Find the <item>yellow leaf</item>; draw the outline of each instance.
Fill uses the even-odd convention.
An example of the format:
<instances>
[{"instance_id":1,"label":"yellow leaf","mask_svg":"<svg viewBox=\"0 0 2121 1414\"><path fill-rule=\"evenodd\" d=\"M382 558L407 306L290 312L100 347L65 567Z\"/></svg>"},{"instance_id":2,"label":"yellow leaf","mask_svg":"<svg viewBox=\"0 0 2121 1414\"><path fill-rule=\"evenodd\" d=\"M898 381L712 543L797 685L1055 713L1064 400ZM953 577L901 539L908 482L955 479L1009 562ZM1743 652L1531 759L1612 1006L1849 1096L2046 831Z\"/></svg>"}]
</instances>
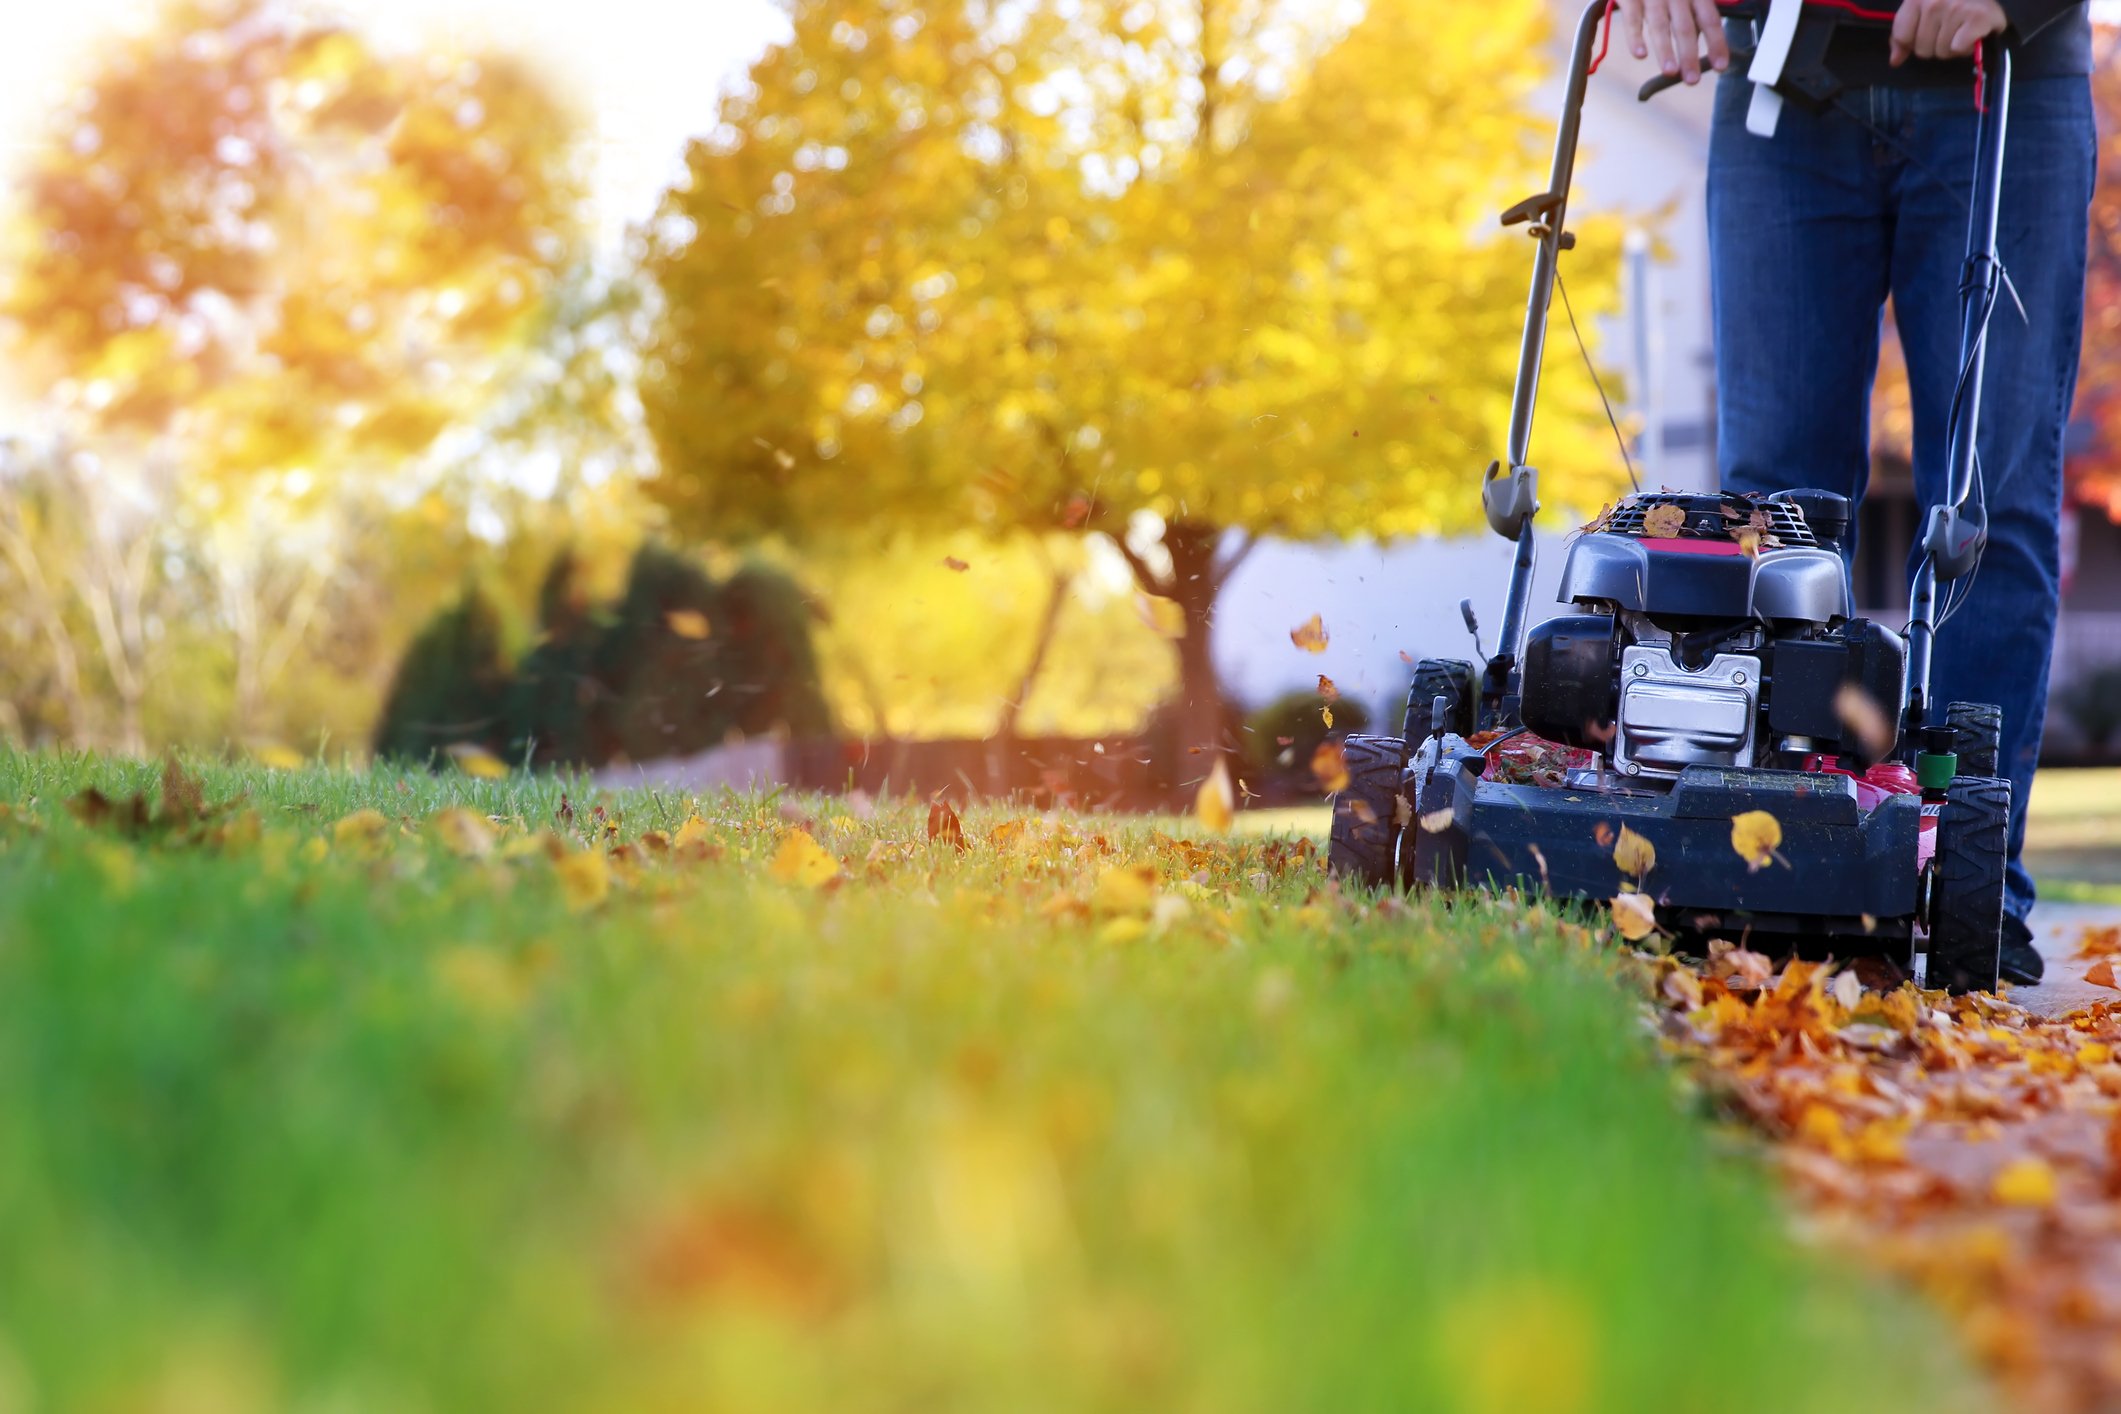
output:
<instances>
[{"instance_id":1,"label":"yellow leaf","mask_svg":"<svg viewBox=\"0 0 2121 1414\"><path fill-rule=\"evenodd\" d=\"M707 842L711 835L708 827L696 812L691 814L681 825L672 841L673 847L679 849Z\"/></svg>"},{"instance_id":2,"label":"yellow leaf","mask_svg":"<svg viewBox=\"0 0 2121 1414\"><path fill-rule=\"evenodd\" d=\"M1611 912L1616 926L1622 937L1630 941L1640 941L1656 930L1655 908L1647 896L1637 893L1623 893L1610 900Z\"/></svg>"},{"instance_id":3,"label":"yellow leaf","mask_svg":"<svg viewBox=\"0 0 2121 1414\"><path fill-rule=\"evenodd\" d=\"M470 776L483 779L504 779L509 773L506 763L481 748L467 744L450 748L450 752L459 770Z\"/></svg>"},{"instance_id":4,"label":"yellow leaf","mask_svg":"<svg viewBox=\"0 0 2121 1414\"><path fill-rule=\"evenodd\" d=\"M1329 641L1329 635L1322 623L1322 616L1315 614L1306 622L1289 632L1293 644L1304 651L1315 655L1325 652Z\"/></svg>"},{"instance_id":5,"label":"yellow leaf","mask_svg":"<svg viewBox=\"0 0 2121 1414\"><path fill-rule=\"evenodd\" d=\"M1311 763L1312 771L1321 788L1329 794L1337 793L1348 788L1351 779L1347 768L1343 746L1338 742L1324 741L1315 750Z\"/></svg>"},{"instance_id":6,"label":"yellow leaf","mask_svg":"<svg viewBox=\"0 0 2121 1414\"><path fill-rule=\"evenodd\" d=\"M1652 507L1644 514L1643 529L1645 536L1652 538L1677 538L1685 524L1685 511L1679 505L1667 502Z\"/></svg>"},{"instance_id":7,"label":"yellow leaf","mask_svg":"<svg viewBox=\"0 0 2121 1414\"><path fill-rule=\"evenodd\" d=\"M1756 871L1770 862L1783 837L1779 820L1765 810L1751 810L1733 817L1732 844L1735 851L1747 861L1749 869Z\"/></svg>"},{"instance_id":8,"label":"yellow leaf","mask_svg":"<svg viewBox=\"0 0 2121 1414\"><path fill-rule=\"evenodd\" d=\"M610 871L604 855L595 849L566 854L554 862L554 869L561 882L564 897L570 910L579 913L595 907L607 897L610 885Z\"/></svg>"},{"instance_id":9,"label":"yellow leaf","mask_svg":"<svg viewBox=\"0 0 2121 1414\"><path fill-rule=\"evenodd\" d=\"M1101 927L1097 935L1099 941L1109 945L1122 945L1138 941L1148 934L1149 924L1141 918L1129 916L1120 916L1112 919Z\"/></svg>"},{"instance_id":10,"label":"yellow leaf","mask_svg":"<svg viewBox=\"0 0 2121 1414\"><path fill-rule=\"evenodd\" d=\"M296 856L305 864L316 864L328 855L330 847L320 835L306 840Z\"/></svg>"},{"instance_id":11,"label":"yellow leaf","mask_svg":"<svg viewBox=\"0 0 2121 1414\"><path fill-rule=\"evenodd\" d=\"M1623 824L1614 846L1613 855L1616 864L1622 872L1640 878L1655 868L1656 852L1652 842Z\"/></svg>"},{"instance_id":12,"label":"yellow leaf","mask_svg":"<svg viewBox=\"0 0 2121 1414\"><path fill-rule=\"evenodd\" d=\"M269 744L255 749L252 754L257 763L274 770L294 770L302 768L306 764L303 757L287 747L275 744Z\"/></svg>"},{"instance_id":13,"label":"yellow leaf","mask_svg":"<svg viewBox=\"0 0 2121 1414\"><path fill-rule=\"evenodd\" d=\"M1098 913L1147 915L1155 903L1157 875L1153 866L1144 864L1107 867L1101 872L1090 905Z\"/></svg>"},{"instance_id":14,"label":"yellow leaf","mask_svg":"<svg viewBox=\"0 0 2121 1414\"><path fill-rule=\"evenodd\" d=\"M2057 1199L2057 1186L2055 1173L2046 1161L2036 1156L2023 1156L2008 1163L1996 1174L1991 1191L1995 1200L2006 1205L2029 1207L2050 1207Z\"/></svg>"},{"instance_id":15,"label":"yellow leaf","mask_svg":"<svg viewBox=\"0 0 2121 1414\"><path fill-rule=\"evenodd\" d=\"M430 824L436 836L452 853L465 858L482 858L493 852L496 836L494 829L485 817L467 809L453 807L441 811L432 817Z\"/></svg>"},{"instance_id":16,"label":"yellow leaf","mask_svg":"<svg viewBox=\"0 0 2121 1414\"><path fill-rule=\"evenodd\" d=\"M1164 638L1175 641L1188 636L1183 607L1172 599L1144 594L1136 594L1137 609L1144 623Z\"/></svg>"},{"instance_id":17,"label":"yellow leaf","mask_svg":"<svg viewBox=\"0 0 2121 1414\"><path fill-rule=\"evenodd\" d=\"M1334 726L1334 717L1330 705L1323 705L1321 710L1323 725L1329 730Z\"/></svg>"},{"instance_id":18,"label":"yellow leaf","mask_svg":"<svg viewBox=\"0 0 2121 1414\"><path fill-rule=\"evenodd\" d=\"M804 829L796 829L784 837L769 865L768 875L779 882L798 884L807 888L820 888L839 874L839 862Z\"/></svg>"},{"instance_id":19,"label":"yellow leaf","mask_svg":"<svg viewBox=\"0 0 2121 1414\"><path fill-rule=\"evenodd\" d=\"M1196 816L1204 828L1216 833L1226 833L1234 822L1235 799L1230 777L1224 759L1218 756L1208 776L1200 785L1196 798Z\"/></svg>"},{"instance_id":20,"label":"yellow leaf","mask_svg":"<svg viewBox=\"0 0 2121 1414\"><path fill-rule=\"evenodd\" d=\"M665 624L669 631L678 637L690 640L704 640L710 636L711 628L707 616L699 610L685 608L668 611L665 615Z\"/></svg>"},{"instance_id":21,"label":"yellow leaf","mask_svg":"<svg viewBox=\"0 0 2121 1414\"><path fill-rule=\"evenodd\" d=\"M333 843L341 847L379 843L390 829L390 822L381 812L372 808L364 808L350 813L335 822L333 828Z\"/></svg>"}]
</instances>

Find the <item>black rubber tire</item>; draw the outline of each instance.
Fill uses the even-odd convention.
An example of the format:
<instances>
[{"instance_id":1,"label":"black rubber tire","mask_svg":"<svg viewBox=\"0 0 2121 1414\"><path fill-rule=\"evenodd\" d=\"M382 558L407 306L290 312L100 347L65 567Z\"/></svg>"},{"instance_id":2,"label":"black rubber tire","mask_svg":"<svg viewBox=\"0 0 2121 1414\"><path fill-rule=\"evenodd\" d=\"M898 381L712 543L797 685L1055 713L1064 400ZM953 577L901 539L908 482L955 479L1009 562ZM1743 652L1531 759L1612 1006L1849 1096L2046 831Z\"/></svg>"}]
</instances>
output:
<instances>
[{"instance_id":1,"label":"black rubber tire","mask_svg":"<svg viewBox=\"0 0 2121 1414\"><path fill-rule=\"evenodd\" d=\"M1957 993L1995 990L1998 980L2011 795L2009 780L1961 775L1950 785L1939 823L1930 881L1927 985Z\"/></svg>"},{"instance_id":2,"label":"black rubber tire","mask_svg":"<svg viewBox=\"0 0 2121 1414\"><path fill-rule=\"evenodd\" d=\"M1401 812L1399 788L1409 751L1400 737L1351 734L1342 743L1350 785L1330 798L1332 812L1328 856L1329 871L1337 876L1380 887L1394 884L1395 857Z\"/></svg>"},{"instance_id":3,"label":"black rubber tire","mask_svg":"<svg viewBox=\"0 0 2121 1414\"><path fill-rule=\"evenodd\" d=\"M2002 713L2000 706L1983 703L1952 702L1947 707L1947 722L1956 732L1955 750L1958 757L1958 775L1993 778L1998 775Z\"/></svg>"},{"instance_id":4,"label":"black rubber tire","mask_svg":"<svg viewBox=\"0 0 2121 1414\"><path fill-rule=\"evenodd\" d=\"M1420 740L1431 735L1433 702L1437 696L1444 696L1449 703L1445 729L1462 737L1474 735L1479 704L1479 678L1474 665L1466 661L1428 658L1417 663L1408 696L1407 712L1403 728L1409 740Z\"/></svg>"}]
</instances>

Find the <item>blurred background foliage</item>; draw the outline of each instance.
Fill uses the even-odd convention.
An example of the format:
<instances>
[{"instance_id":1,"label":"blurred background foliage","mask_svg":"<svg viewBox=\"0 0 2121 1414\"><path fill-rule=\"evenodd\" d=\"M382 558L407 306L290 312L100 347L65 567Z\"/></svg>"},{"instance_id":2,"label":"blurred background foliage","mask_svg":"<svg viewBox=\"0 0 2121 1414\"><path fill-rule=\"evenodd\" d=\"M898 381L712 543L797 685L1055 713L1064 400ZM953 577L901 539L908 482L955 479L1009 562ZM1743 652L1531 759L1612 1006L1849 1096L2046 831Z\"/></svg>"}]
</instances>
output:
<instances>
[{"instance_id":1,"label":"blurred background foliage","mask_svg":"<svg viewBox=\"0 0 2121 1414\"><path fill-rule=\"evenodd\" d=\"M1545 12L1535 0L1456 8L1417 0L1046 0L1000 8L954 0L790 1L787 36L724 94L653 218L612 251L591 230L586 119L535 66L497 51L393 50L294 0L175 0L150 29L113 38L17 164L0 245L0 332L35 418L0 448L0 733L122 749L382 746L418 757L471 701L508 759L553 759L531 721L598 759L707 744L731 729L904 738L1128 733L1158 721L1176 745L1218 741L1231 719L1210 658L1217 594L1255 539L1465 528L1470 476L1500 442L1523 297L1523 244L1485 238L1496 210L1538 184L1545 134L1519 102L1542 74ZM1620 474L1588 383L1577 368L1554 380L1540 436L1551 500L1595 506ZM702 693L733 682L773 711L679 713L626 701L622 683L648 674ZM1587 220L1570 270L1580 304L1611 299L1616 233ZM751 592L786 644L777 659L712 636ZM692 640L642 606L690 575L710 635ZM405 736L407 709L425 701L441 716Z\"/></svg>"}]
</instances>

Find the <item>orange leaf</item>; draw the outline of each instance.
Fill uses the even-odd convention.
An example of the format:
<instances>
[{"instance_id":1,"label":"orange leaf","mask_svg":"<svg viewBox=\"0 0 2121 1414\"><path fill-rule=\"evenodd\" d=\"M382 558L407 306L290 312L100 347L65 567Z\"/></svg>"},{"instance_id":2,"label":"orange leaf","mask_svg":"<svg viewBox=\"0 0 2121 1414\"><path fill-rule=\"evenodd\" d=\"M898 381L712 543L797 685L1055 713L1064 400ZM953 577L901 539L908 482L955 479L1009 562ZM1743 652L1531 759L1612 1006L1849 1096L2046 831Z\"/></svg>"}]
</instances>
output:
<instances>
[{"instance_id":1,"label":"orange leaf","mask_svg":"<svg viewBox=\"0 0 2121 1414\"><path fill-rule=\"evenodd\" d=\"M1343 746L1333 740L1320 743L1312 758L1311 768L1321 788L1328 793L1337 793L1348 788L1350 781Z\"/></svg>"},{"instance_id":2,"label":"orange leaf","mask_svg":"<svg viewBox=\"0 0 2121 1414\"><path fill-rule=\"evenodd\" d=\"M711 626L706 614L694 609L674 609L665 614L665 625L674 636L691 640L704 640L710 636Z\"/></svg>"},{"instance_id":3,"label":"orange leaf","mask_svg":"<svg viewBox=\"0 0 2121 1414\"><path fill-rule=\"evenodd\" d=\"M1647 896L1637 893L1624 893L1610 899L1610 907L1614 922L1622 937L1630 941L1640 941L1656 930L1655 908Z\"/></svg>"},{"instance_id":4,"label":"orange leaf","mask_svg":"<svg viewBox=\"0 0 2121 1414\"><path fill-rule=\"evenodd\" d=\"M1340 696L1337 688L1332 679L1320 673L1317 679L1319 696L1326 702L1331 703L1339 700Z\"/></svg>"},{"instance_id":5,"label":"orange leaf","mask_svg":"<svg viewBox=\"0 0 2121 1414\"><path fill-rule=\"evenodd\" d=\"M1231 781L1224 759L1218 756L1210 773L1203 781L1197 793L1195 807L1196 816L1204 828L1218 834L1227 832L1234 822L1235 799Z\"/></svg>"},{"instance_id":6,"label":"orange leaf","mask_svg":"<svg viewBox=\"0 0 2121 1414\"><path fill-rule=\"evenodd\" d=\"M2117 981L2112 961L2103 959L2091 965L2085 974L2085 980L2089 983L2110 988L2121 989L2121 981Z\"/></svg>"},{"instance_id":7,"label":"orange leaf","mask_svg":"<svg viewBox=\"0 0 2121 1414\"><path fill-rule=\"evenodd\" d=\"M1684 526L1686 517L1684 509L1678 505L1667 502L1652 507L1644 514L1643 531L1648 538L1677 538Z\"/></svg>"},{"instance_id":8,"label":"orange leaf","mask_svg":"<svg viewBox=\"0 0 2121 1414\"><path fill-rule=\"evenodd\" d=\"M1321 615L1314 614L1305 623L1290 631L1290 637L1293 644L1304 651L1315 655L1325 652L1329 641L1329 634L1323 625Z\"/></svg>"}]
</instances>

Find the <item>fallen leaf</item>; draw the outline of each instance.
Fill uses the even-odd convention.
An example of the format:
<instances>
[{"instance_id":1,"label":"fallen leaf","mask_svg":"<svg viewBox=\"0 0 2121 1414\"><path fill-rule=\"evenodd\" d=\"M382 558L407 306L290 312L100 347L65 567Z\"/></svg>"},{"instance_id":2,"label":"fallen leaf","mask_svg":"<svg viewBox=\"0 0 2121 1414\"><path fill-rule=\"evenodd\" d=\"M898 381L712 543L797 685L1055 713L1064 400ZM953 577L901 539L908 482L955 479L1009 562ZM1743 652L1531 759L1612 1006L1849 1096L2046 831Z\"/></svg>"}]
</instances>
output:
<instances>
[{"instance_id":1,"label":"fallen leaf","mask_svg":"<svg viewBox=\"0 0 2121 1414\"><path fill-rule=\"evenodd\" d=\"M436 813L429 822L437 839L455 855L465 858L483 858L492 852L496 837L493 827L484 816L460 807L451 807Z\"/></svg>"},{"instance_id":2,"label":"fallen leaf","mask_svg":"<svg viewBox=\"0 0 2121 1414\"><path fill-rule=\"evenodd\" d=\"M1146 915L1155 904L1157 875L1154 866L1146 864L1109 866L1101 872L1089 905L1094 911L1103 914Z\"/></svg>"},{"instance_id":3,"label":"fallen leaf","mask_svg":"<svg viewBox=\"0 0 2121 1414\"><path fill-rule=\"evenodd\" d=\"M2117 981L2112 961L2103 959L2091 965L2084 975L2084 980L2092 984L2121 990L2121 981Z\"/></svg>"},{"instance_id":4,"label":"fallen leaf","mask_svg":"<svg viewBox=\"0 0 2121 1414\"><path fill-rule=\"evenodd\" d=\"M695 811L682 823L672 840L673 847L679 849L705 843L710 837L709 827Z\"/></svg>"},{"instance_id":5,"label":"fallen leaf","mask_svg":"<svg viewBox=\"0 0 2121 1414\"><path fill-rule=\"evenodd\" d=\"M343 816L334 823L332 831L334 845L341 847L360 844L373 844L381 841L390 828L390 821L379 811L372 808L363 808Z\"/></svg>"},{"instance_id":6,"label":"fallen leaf","mask_svg":"<svg viewBox=\"0 0 2121 1414\"><path fill-rule=\"evenodd\" d=\"M1674 503L1667 502L1648 508L1643 519L1643 532L1646 537L1664 539L1678 537L1685 525L1686 515L1682 507Z\"/></svg>"},{"instance_id":7,"label":"fallen leaf","mask_svg":"<svg viewBox=\"0 0 2121 1414\"><path fill-rule=\"evenodd\" d=\"M1328 794L1335 794L1348 788L1351 779L1346 764L1344 749L1340 742L1324 741L1315 749L1310 765L1313 774L1321 788Z\"/></svg>"},{"instance_id":8,"label":"fallen leaf","mask_svg":"<svg viewBox=\"0 0 2121 1414\"><path fill-rule=\"evenodd\" d=\"M187 773L173 754L164 759L159 817L164 824L187 824L200 818L205 813L204 788L199 779Z\"/></svg>"},{"instance_id":9,"label":"fallen leaf","mask_svg":"<svg viewBox=\"0 0 2121 1414\"><path fill-rule=\"evenodd\" d=\"M1892 750L1897 733L1886 712L1873 697L1856 684L1845 682L1837 692L1834 702L1835 714L1871 759L1881 759Z\"/></svg>"},{"instance_id":10,"label":"fallen leaf","mask_svg":"<svg viewBox=\"0 0 2121 1414\"><path fill-rule=\"evenodd\" d=\"M1732 817L1732 844L1735 851L1747 861L1749 870L1756 871L1770 862L1783 837L1779 820L1769 812L1762 810L1751 810Z\"/></svg>"},{"instance_id":11,"label":"fallen leaf","mask_svg":"<svg viewBox=\"0 0 2121 1414\"><path fill-rule=\"evenodd\" d=\"M1314 614L1309 620L1289 632L1293 644L1307 653L1320 654L1326 650L1330 636L1323 625L1321 615Z\"/></svg>"},{"instance_id":12,"label":"fallen leaf","mask_svg":"<svg viewBox=\"0 0 2121 1414\"><path fill-rule=\"evenodd\" d=\"M1612 898L1609 904L1614 922L1622 937L1629 941L1641 941L1656 930L1655 908L1647 896L1637 893L1623 893Z\"/></svg>"},{"instance_id":13,"label":"fallen leaf","mask_svg":"<svg viewBox=\"0 0 2121 1414\"><path fill-rule=\"evenodd\" d=\"M1748 559L1756 559L1760 553L1762 537L1758 531L1746 527L1736 532L1735 539L1741 554Z\"/></svg>"},{"instance_id":14,"label":"fallen leaf","mask_svg":"<svg viewBox=\"0 0 2121 1414\"><path fill-rule=\"evenodd\" d=\"M835 857L821 847L807 830L799 828L788 833L783 839L769 865L768 875L778 882L798 884L807 888L820 888L839 874L839 864Z\"/></svg>"},{"instance_id":15,"label":"fallen leaf","mask_svg":"<svg viewBox=\"0 0 2121 1414\"><path fill-rule=\"evenodd\" d=\"M937 798L930 803L927 824L927 838L931 841L941 841L963 851L969 848L958 813L946 799Z\"/></svg>"},{"instance_id":16,"label":"fallen leaf","mask_svg":"<svg viewBox=\"0 0 2121 1414\"><path fill-rule=\"evenodd\" d=\"M467 775L483 779L503 779L510 773L506 763L482 748L468 744L459 744L449 748L449 753L460 771Z\"/></svg>"},{"instance_id":17,"label":"fallen leaf","mask_svg":"<svg viewBox=\"0 0 2121 1414\"><path fill-rule=\"evenodd\" d=\"M1201 783L1196 796L1195 809L1196 817L1204 828L1217 834L1226 833L1234 823L1235 799L1230 776L1223 758L1218 756L1209 774Z\"/></svg>"},{"instance_id":18,"label":"fallen leaf","mask_svg":"<svg viewBox=\"0 0 2121 1414\"><path fill-rule=\"evenodd\" d=\"M2102 926L2086 925L2080 930L2075 957L2079 959L2114 956L2121 953L2121 923Z\"/></svg>"},{"instance_id":19,"label":"fallen leaf","mask_svg":"<svg viewBox=\"0 0 2121 1414\"><path fill-rule=\"evenodd\" d=\"M2056 1178L2052 1168L2044 1159L2030 1155L2017 1158L2008 1163L1997 1173L1991 1188L1991 1195L1996 1201L2010 1206L2033 1207L2048 1207L2053 1205L2057 1196Z\"/></svg>"},{"instance_id":20,"label":"fallen leaf","mask_svg":"<svg viewBox=\"0 0 2121 1414\"><path fill-rule=\"evenodd\" d=\"M1318 693L1323 700L1328 703L1338 701L1340 696L1338 689L1331 678L1321 674L1317 677Z\"/></svg>"},{"instance_id":21,"label":"fallen leaf","mask_svg":"<svg viewBox=\"0 0 2121 1414\"><path fill-rule=\"evenodd\" d=\"M569 910L579 913L593 908L607 897L610 885L609 869L605 857L600 851L592 849L564 854L554 862L554 870L561 883L564 897Z\"/></svg>"},{"instance_id":22,"label":"fallen leaf","mask_svg":"<svg viewBox=\"0 0 2121 1414\"><path fill-rule=\"evenodd\" d=\"M969 570L969 563L954 556L946 556L942 562L945 568L957 573L963 573Z\"/></svg>"},{"instance_id":23,"label":"fallen leaf","mask_svg":"<svg viewBox=\"0 0 2121 1414\"><path fill-rule=\"evenodd\" d=\"M1623 824L1613 848L1613 857L1621 872L1640 878L1655 868L1657 852L1650 841Z\"/></svg>"},{"instance_id":24,"label":"fallen leaf","mask_svg":"<svg viewBox=\"0 0 2121 1414\"><path fill-rule=\"evenodd\" d=\"M707 616L697 609L682 608L669 611L665 615L665 623L670 632L678 637L690 640L704 640L710 636L711 626Z\"/></svg>"},{"instance_id":25,"label":"fallen leaf","mask_svg":"<svg viewBox=\"0 0 2121 1414\"><path fill-rule=\"evenodd\" d=\"M1846 1010L1854 1010L1861 1001L1863 990L1861 981L1853 970L1844 970L1835 976L1828 989L1834 1000Z\"/></svg>"}]
</instances>

